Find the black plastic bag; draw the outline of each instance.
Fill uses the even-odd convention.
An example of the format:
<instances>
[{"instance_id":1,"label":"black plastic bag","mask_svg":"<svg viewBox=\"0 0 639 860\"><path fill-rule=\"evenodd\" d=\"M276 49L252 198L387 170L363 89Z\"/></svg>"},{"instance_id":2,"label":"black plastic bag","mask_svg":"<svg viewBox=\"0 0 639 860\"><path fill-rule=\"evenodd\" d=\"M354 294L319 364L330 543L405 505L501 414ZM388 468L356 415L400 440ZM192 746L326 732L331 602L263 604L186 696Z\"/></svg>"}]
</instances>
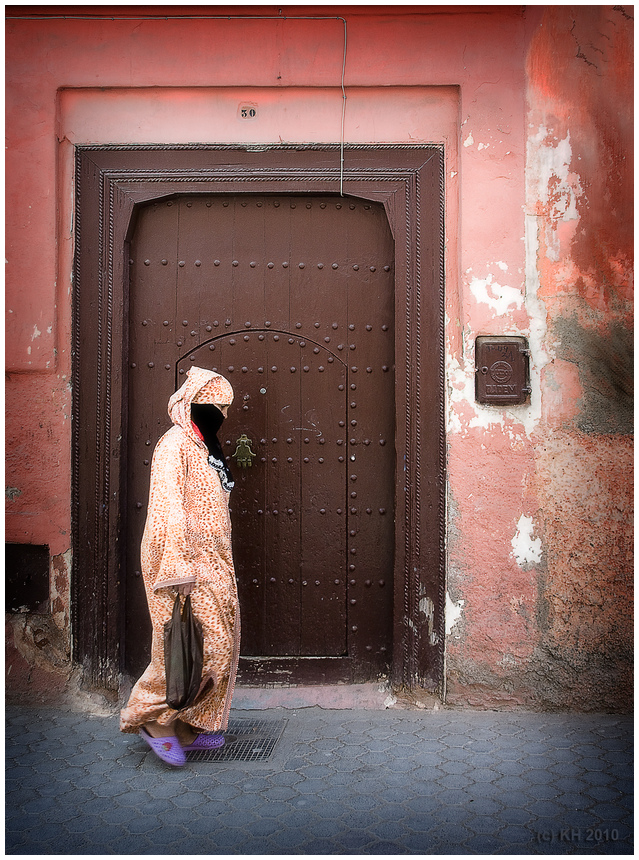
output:
<instances>
[{"instance_id":1,"label":"black plastic bag","mask_svg":"<svg viewBox=\"0 0 639 860\"><path fill-rule=\"evenodd\" d=\"M192 611L190 595L186 596L182 610L180 612L180 597L178 593L175 602L171 620L164 624L164 644L166 687L166 700L169 707L179 710L192 704L197 696L201 686L203 662L203 637L202 626Z\"/></svg>"}]
</instances>

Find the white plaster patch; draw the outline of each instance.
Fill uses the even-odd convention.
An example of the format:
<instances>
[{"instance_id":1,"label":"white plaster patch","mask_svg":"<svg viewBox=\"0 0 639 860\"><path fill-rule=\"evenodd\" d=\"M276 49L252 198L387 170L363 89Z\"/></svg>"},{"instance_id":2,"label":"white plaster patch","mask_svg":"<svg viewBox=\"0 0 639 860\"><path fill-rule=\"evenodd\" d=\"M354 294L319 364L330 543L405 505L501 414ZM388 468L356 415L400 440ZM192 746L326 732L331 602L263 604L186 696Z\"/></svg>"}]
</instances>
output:
<instances>
[{"instance_id":1,"label":"white plaster patch","mask_svg":"<svg viewBox=\"0 0 639 860\"><path fill-rule=\"evenodd\" d=\"M456 603L452 601L448 592L446 594L445 621L446 635L450 635L453 628L460 619L465 601L464 600L460 600Z\"/></svg>"},{"instance_id":2,"label":"white plaster patch","mask_svg":"<svg viewBox=\"0 0 639 860\"><path fill-rule=\"evenodd\" d=\"M466 403L474 405L474 376L468 375L455 356L447 355L447 389L448 395L447 430L449 434L462 432L462 425L458 413L451 407L457 403Z\"/></svg>"},{"instance_id":3,"label":"white plaster patch","mask_svg":"<svg viewBox=\"0 0 639 860\"><path fill-rule=\"evenodd\" d=\"M563 220L570 220L579 218L576 206L576 193L583 193L577 177L569 173L572 154L569 131L565 139L558 141L554 145L545 143L548 137L548 130L542 125L536 135L531 135L528 142L529 154L529 166L527 173L529 192L535 195L536 199L544 203L549 203L551 187L553 200L556 204L559 191L562 199Z\"/></svg>"},{"instance_id":4,"label":"white plaster patch","mask_svg":"<svg viewBox=\"0 0 639 860\"><path fill-rule=\"evenodd\" d=\"M38 329L37 325L34 325L34 329L31 338L32 342L34 340L41 335L41 331Z\"/></svg>"},{"instance_id":5,"label":"white plaster patch","mask_svg":"<svg viewBox=\"0 0 639 860\"><path fill-rule=\"evenodd\" d=\"M537 133L530 136L527 146L527 180L530 210L534 210L539 202L548 207L549 222L545 236L547 257L556 263L560 258L559 237L555 228L556 223L578 220L577 198L583 194L579 177L570 170L572 151L569 131L563 140L555 139L552 143L548 142L548 130L541 125Z\"/></svg>"},{"instance_id":6,"label":"white plaster patch","mask_svg":"<svg viewBox=\"0 0 639 860\"><path fill-rule=\"evenodd\" d=\"M494 281L492 273L484 279L473 277L469 285L472 293L478 302L487 304L494 309L497 315L505 315L509 308L515 306L518 310L523 305L524 297L521 290L506 285L502 285Z\"/></svg>"},{"instance_id":7,"label":"white plaster patch","mask_svg":"<svg viewBox=\"0 0 639 860\"><path fill-rule=\"evenodd\" d=\"M419 602L419 609L426 617L428 624L428 633L430 644L436 644L438 640L438 637L434 629L434 611L435 609L433 601L428 597L422 597Z\"/></svg>"},{"instance_id":8,"label":"white plaster patch","mask_svg":"<svg viewBox=\"0 0 639 860\"><path fill-rule=\"evenodd\" d=\"M528 517L522 514L517 525L517 530L511 542L513 549L513 555L519 565L540 563L542 556L542 548L541 539L533 537L534 528L532 517Z\"/></svg>"},{"instance_id":9,"label":"white plaster patch","mask_svg":"<svg viewBox=\"0 0 639 860\"><path fill-rule=\"evenodd\" d=\"M528 429L529 433L541 417L541 370L551 360L545 348L545 342L547 327L546 308L539 296L540 279L538 266L539 248L538 225L538 216L532 215L526 215L525 223L526 275L526 297L525 306L529 320L529 340L531 352L530 370L532 391L531 395L530 418Z\"/></svg>"},{"instance_id":10,"label":"white plaster patch","mask_svg":"<svg viewBox=\"0 0 639 860\"><path fill-rule=\"evenodd\" d=\"M468 136L465 141L464 139L463 146L466 147L466 148L473 145L474 141L474 139L471 132Z\"/></svg>"}]
</instances>

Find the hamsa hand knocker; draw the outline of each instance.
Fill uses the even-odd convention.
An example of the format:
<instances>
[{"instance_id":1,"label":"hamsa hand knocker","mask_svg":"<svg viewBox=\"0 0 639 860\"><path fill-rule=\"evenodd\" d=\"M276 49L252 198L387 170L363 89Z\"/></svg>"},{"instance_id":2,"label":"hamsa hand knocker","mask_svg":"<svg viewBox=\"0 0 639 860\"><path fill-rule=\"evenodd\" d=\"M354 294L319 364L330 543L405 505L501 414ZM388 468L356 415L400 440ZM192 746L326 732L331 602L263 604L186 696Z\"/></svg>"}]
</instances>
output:
<instances>
[{"instance_id":1,"label":"hamsa hand knocker","mask_svg":"<svg viewBox=\"0 0 639 860\"><path fill-rule=\"evenodd\" d=\"M256 455L251 449L252 440L247 437L247 435L243 433L236 441L236 450L232 456L236 459L237 464L242 468L246 468L252 466L253 459Z\"/></svg>"}]
</instances>

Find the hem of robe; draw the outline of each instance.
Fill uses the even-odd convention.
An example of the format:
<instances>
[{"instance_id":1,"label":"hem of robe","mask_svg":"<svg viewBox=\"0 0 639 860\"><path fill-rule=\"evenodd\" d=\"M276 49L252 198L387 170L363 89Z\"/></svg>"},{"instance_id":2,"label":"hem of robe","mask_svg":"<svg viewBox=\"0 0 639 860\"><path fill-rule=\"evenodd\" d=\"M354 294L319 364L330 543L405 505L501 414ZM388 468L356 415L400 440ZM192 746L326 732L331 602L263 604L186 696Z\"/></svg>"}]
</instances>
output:
<instances>
[{"instance_id":1,"label":"hem of robe","mask_svg":"<svg viewBox=\"0 0 639 860\"><path fill-rule=\"evenodd\" d=\"M220 717L214 719L213 723L204 721L200 717L190 720L187 715L196 706L191 706L178 711L169 707L165 702L149 708L149 712L145 717L134 723L124 723L122 717L127 708L122 709L120 721L120 732L131 734L139 734L140 728L150 722L156 721L161 725L170 726L177 718L196 729L207 732L225 731L227 729L239 662L240 652L241 629L239 603L236 607L233 640L233 648L231 664L222 705Z\"/></svg>"}]
</instances>

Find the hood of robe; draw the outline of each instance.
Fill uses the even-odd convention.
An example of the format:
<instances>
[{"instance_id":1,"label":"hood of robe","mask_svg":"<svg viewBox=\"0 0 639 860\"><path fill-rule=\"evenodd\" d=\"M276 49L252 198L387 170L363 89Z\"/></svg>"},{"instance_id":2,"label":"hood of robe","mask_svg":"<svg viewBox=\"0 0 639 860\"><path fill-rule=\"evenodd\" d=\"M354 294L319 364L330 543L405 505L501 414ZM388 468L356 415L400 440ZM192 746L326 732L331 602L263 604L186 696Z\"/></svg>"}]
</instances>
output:
<instances>
[{"instance_id":1,"label":"hood of robe","mask_svg":"<svg viewBox=\"0 0 639 860\"><path fill-rule=\"evenodd\" d=\"M234 396L232 387L228 380L216 372L197 367L192 367L188 370L186 382L169 398L168 410L172 423L181 427L201 448L204 444L198 437L193 429L191 421L191 406L192 402L205 403L211 403L217 406L230 405Z\"/></svg>"}]
</instances>

